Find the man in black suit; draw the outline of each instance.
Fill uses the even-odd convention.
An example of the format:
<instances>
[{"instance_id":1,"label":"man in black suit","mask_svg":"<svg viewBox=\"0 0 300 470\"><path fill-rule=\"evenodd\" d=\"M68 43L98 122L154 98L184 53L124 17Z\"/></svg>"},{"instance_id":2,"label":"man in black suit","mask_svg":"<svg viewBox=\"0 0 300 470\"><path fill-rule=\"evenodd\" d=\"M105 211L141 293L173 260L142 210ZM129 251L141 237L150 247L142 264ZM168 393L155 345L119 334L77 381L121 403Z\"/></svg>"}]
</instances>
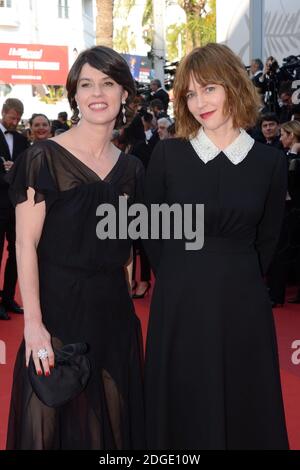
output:
<instances>
[{"instance_id":1,"label":"man in black suit","mask_svg":"<svg viewBox=\"0 0 300 470\"><path fill-rule=\"evenodd\" d=\"M260 122L262 137L261 141L266 144L279 149L283 149L280 139L280 129L279 120L278 116L274 113L266 113L261 116Z\"/></svg>"},{"instance_id":2,"label":"man in black suit","mask_svg":"<svg viewBox=\"0 0 300 470\"><path fill-rule=\"evenodd\" d=\"M167 113L169 101L169 96L167 92L162 88L160 80L156 79L155 79L150 82L151 96L151 101L155 99L160 99L163 104L165 113L166 112Z\"/></svg>"},{"instance_id":3,"label":"man in black suit","mask_svg":"<svg viewBox=\"0 0 300 470\"><path fill-rule=\"evenodd\" d=\"M8 257L5 269L3 290L2 293L2 304L0 304L0 319L6 320L10 319L6 311L10 311L16 313L23 313L23 309L15 302L14 298L17 279L17 273L15 243L16 239L15 228L15 211L10 201L8 193L8 185L4 179L5 174L10 170L19 154L25 150L28 146L28 140L16 131L24 109L22 102L17 99L10 98L3 104L2 113L2 118L0 121L0 263L2 259L5 237L8 243Z\"/></svg>"}]
</instances>

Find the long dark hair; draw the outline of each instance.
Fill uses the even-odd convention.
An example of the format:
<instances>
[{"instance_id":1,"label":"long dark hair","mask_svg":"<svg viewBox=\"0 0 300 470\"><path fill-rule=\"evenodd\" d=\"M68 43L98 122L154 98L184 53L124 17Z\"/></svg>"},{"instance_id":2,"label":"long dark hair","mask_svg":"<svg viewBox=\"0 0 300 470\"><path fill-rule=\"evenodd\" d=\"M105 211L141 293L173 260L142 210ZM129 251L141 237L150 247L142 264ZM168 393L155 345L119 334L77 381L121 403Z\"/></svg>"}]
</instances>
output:
<instances>
[{"instance_id":1,"label":"long dark hair","mask_svg":"<svg viewBox=\"0 0 300 470\"><path fill-rule=\"evenodd\" d=\"M97 69L113 79L117 83L123 87L128 93L125 106L127 123L133 114L128 105L131 103L135 96L136 92L135 84L128 65L125 59L118 53L112 49L105 46L95 46L80 53L70 70L67 79L66 86L68 94L68 98L70 106L73 111L72 122L78 122L79 118L79 109L75 97L77 90L78 81L82 67L86 64L88 64L92 67ZM119 114L116 119L115 128L118 128L124 126L122 120L123 116L120 108Z\"/></svg>"}]
</instances>

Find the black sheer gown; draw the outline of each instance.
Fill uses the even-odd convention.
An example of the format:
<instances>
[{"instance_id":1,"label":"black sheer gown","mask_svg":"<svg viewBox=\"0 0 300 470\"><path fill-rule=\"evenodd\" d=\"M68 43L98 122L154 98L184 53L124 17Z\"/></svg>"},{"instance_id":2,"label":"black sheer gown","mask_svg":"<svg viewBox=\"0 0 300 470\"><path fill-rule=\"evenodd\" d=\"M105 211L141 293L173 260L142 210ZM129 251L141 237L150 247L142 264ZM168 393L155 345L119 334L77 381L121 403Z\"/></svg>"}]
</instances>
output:
<instances>
[{"instance_id":1,"label":"black sheer gown","mask_svg":"<svg viewBox=\"0 0 300 470\"><path fill-rule=\"evenodd\" d=\"M286 449L288 445L281 391L276 338L270 301L263 279L275 249L281 225L286 195L286 164L284 156L277 150L256 142L241 163L234 165L222 151L206 165L197 155L190 142L178 139L171 139L159 143L154 151L147 170L145 191L147 204L204 204L204 246L200 251L185 250L185 240L152 240L146 244L156 274L156 282L153 294L147 342L145 375L147 444L150 449Z\"/></svg>"},{"instance_id":2,"label":"black sheer gown","mask_svg":"<svg viewBox=\"0 0 300 470\"><path fill-rule=\"evenodd\" d=\"M96 226L100 219L96 214L96 208L102 203L111 203L117 208L119 195L127 194L129 204L140 199L143 185L143 166L137 158L121 153L117 162L108 175L103 180L82 162L56 142L50 140L35 145L21 155L8 175L11 199L15 205L26 200L26 189L31 186L35 191L35 203L46 201L46 216L38 249L38 260L41 310L44 324L51 335L55 345L82 342L88 343L92 373L87 386L81 394L60 408L51 408L42 404L32 390L25 365L24 341L19 350L15 365L7 441L7 449L133 449L144 448L144 412L142 390L142 348L140 324L129 295L123 266L130 256L131 240L99 240L96 235Z\"/></svg>"}]
</instances>

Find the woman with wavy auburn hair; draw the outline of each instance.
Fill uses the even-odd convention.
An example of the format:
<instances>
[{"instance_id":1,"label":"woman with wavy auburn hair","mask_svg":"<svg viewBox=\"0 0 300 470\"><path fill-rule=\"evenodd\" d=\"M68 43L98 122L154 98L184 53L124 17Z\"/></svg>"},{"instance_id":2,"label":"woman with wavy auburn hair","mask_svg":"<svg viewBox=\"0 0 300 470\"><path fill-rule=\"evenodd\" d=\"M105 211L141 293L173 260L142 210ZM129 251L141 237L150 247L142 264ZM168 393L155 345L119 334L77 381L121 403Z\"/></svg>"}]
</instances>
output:
<instances>
[{"instance_id":1,"label":"woman with wavy auburn hair","mask_svg":"<svg viewBox=\"0 0 300 470\"><path fill-rule=\"evenodd\" d=\"M218 44L208 44L207 46L195 49L187 56L182 61L177 71L174 87L176 126L178 137L188 138L195 135L199 129L199 122L195 116L189 110L189 106L187 98L187 94L189 90L190 79L203 86L211 84L217 85L222 87L224 91L224 113L230 116L233 128L249 128L256 124L260 103L260 99L256 89L249 78L244 66L237 56L226 46L222 46Z\"/></svg>"},{"instance_id":2,"label":"woman with wavy auburn hair","mask_svg":"<svg viewBox=\"0 0 300 470\"><path fill-rule=\"evenodd\" d=\"M186 232L182 239L167 239L148 242L148 253L157 278L152 302L146 353L146 419L148 447L152 449L288 449L288 444L281 390L276 339L271 306L263 279L276 246L282 221L286 192L286 165L284 156L278 150L253 141L245 130L256 122L259 101L256 92L239 58L225 45L209 44L195 49L182 60L177 71L174 88L175 98L176 138L162 141L157 144L150 161L146 178L146 201L148 205L157 204L204 205L204 243L201 249L187 249L186 241L190 239ZM195 209L189 221L194 230L198 223Z\"/></svg>"}]
</instances>

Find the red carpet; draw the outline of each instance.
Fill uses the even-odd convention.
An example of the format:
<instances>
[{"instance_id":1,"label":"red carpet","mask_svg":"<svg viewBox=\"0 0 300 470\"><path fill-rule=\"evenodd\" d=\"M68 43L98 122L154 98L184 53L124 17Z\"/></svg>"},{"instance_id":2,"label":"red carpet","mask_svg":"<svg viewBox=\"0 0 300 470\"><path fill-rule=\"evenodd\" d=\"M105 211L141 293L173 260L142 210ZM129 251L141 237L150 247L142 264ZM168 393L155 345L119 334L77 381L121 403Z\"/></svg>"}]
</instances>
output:
<instances>
[{"instance_id":1,"label":"red carpet","mask_svg":"<svg viewBox=\"0 0 300 470\"><path fill-rule=\"evenodd\" d=\"M296 351L292 348L292 344L295 340L299 340L299 352L298 357L300 363L300 306L286 304L285 308L279 308L274 310L278 339L282 382L286 416L291 449L300 450L300 365L292 364L292 354ZM0 340L6 344L6 364L0 364L0 449L4 449L6 432L10 392L12 380L13 365L16 352L22 336L23 326L23 319L21 315L11 314L11 321L0 321ZM144 299L135 301L136 310L141 322L145 339L148 320L148 314L149 310L150 296L148 296ZM16 300L20 300L19 293ZM293 295L291 290L288 295ZM0 343L0 351L2 343Z\"/></svg>"}]
</instances>

